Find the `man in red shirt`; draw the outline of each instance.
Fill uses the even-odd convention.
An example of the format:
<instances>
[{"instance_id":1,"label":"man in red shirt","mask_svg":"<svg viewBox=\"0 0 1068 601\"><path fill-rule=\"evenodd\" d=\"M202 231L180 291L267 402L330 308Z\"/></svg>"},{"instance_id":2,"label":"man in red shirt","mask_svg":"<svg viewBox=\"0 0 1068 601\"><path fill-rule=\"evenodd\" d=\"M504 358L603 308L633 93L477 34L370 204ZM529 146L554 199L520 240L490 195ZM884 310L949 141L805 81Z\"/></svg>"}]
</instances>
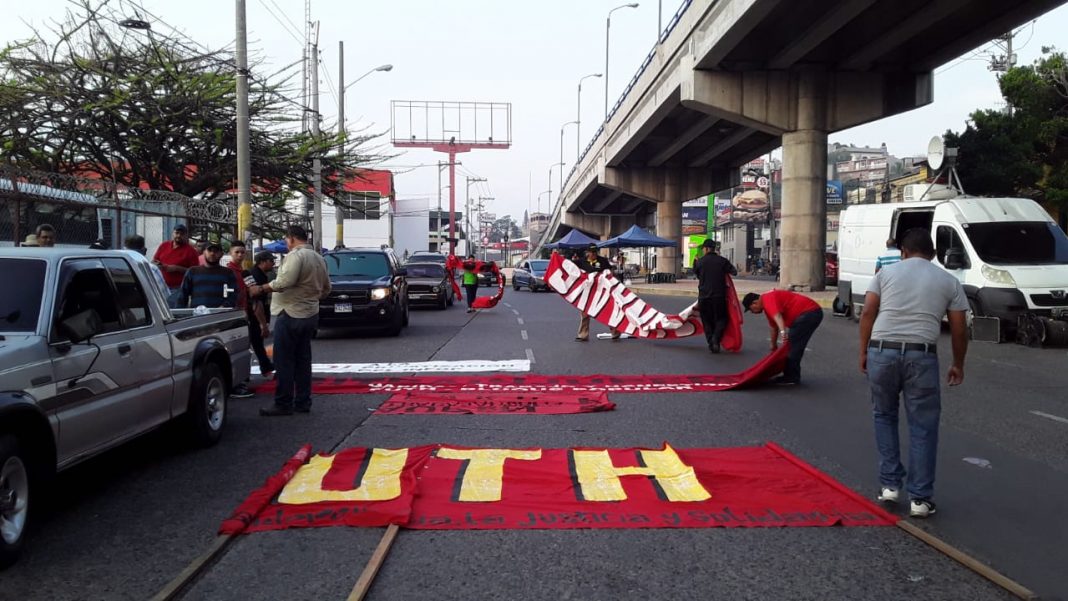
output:
<instances>
[{"instance_id":1,"label":"man in red shirt","mask_svg":"<svg viewBox=\"0 0 1068 601\"><path fill-rule=\"evenodd\" d=\"M742 305L746 310L756 314L765 313L771 329L771 351L778 349L780 339L784 344L789 342L789 349L787 363L783 374L772 380L772 384L785 385L794 385L799 383L801 378L801 362L809 340L822 321L824 312L815 301L803 295L784 290L772 290L761 295L750 293L743 298Z\"/></svg>"},{"instance_id":2,"label":"man in red shirt","mask_svg":"<svg viewBox=\"0 0 1068 601\"><path fill-rule=\"evenodd\" d=\"M177 297L187 270L200 264L200 258L196 250L189 242L187 227L183 224L177 224L173 231L172 240L161 243L154 255L152 262L160 268L165 282L170 291L169 301L171 308L176 307Z\"/></svg>"}]
</instances>

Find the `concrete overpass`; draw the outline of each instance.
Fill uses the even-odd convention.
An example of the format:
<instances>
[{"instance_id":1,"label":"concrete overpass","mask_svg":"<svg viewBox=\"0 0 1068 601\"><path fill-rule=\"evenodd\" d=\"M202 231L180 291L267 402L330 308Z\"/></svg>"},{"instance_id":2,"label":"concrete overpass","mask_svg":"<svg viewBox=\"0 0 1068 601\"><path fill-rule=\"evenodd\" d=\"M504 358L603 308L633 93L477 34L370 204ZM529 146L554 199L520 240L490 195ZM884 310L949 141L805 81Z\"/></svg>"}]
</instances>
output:
<instances>
[{"instance_id":1,"label":"concrete overpass","mask_svg":"<svg viewBox=\"0 0 1068 601\"><path fill-rule=\"evenodd\" d=\"M934 100L933 69L1061 4L1064 0L691 0L680 9L569 176L556 205L545 241L553 240L572 227L603 238L618 234L634 223L644 223L655 212L657 236L681 239L681 202L731 186L741 164L782 145L783 149L781 285L808 290L823 289L827 134L924 106ZM677 249L658 250L657 269L678 273L680 262ZM933 132L916 132L917 140L924 140Z\"/></svg>"}]
</instances>

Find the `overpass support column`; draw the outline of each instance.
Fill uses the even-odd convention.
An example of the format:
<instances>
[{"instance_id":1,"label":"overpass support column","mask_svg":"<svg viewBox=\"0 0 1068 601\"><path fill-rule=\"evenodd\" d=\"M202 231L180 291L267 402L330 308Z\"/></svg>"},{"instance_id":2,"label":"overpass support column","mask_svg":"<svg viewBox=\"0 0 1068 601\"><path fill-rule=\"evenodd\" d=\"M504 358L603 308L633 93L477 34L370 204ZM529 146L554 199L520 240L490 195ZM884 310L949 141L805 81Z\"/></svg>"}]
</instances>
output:
<instances>
[{"instance_id":1,"label":"overpass support column","mask_svg":"<svg viewBox=\"0 0 1068 601\"><path fill-rule=\"evenodd\" d=\"M672 240L681 245L681 224L682 188L680 181L681 174L670 172L665 174L662 200L657 205L656 228L656 235L662 238ZM679 247L672 247L658 248L656 252L656 271L662 273L670 273L679 276L681 265Z\"/></svg>"},{"instance_id":2,"label":"overpass support column","mask_svg":"<svg viewBox=\"0 0 1068 601\"><path fill-rule=\"evenodd\" d=\"M798 97L797 129L783 134L783 200L782 213L780 286L789 289L812 291L824 289L824 256L826 240L826 207L825 203L827 146L827 77L821 72L805 72L800 74Z\"/></svg>"}]
</instances>

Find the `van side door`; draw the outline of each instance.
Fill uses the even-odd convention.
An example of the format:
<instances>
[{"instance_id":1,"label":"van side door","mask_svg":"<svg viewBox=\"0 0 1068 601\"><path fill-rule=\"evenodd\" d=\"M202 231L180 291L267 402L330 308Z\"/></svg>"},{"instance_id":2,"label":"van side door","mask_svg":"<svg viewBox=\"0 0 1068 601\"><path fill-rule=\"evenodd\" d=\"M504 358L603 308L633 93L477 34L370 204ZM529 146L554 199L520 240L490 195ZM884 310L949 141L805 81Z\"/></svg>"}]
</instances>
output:
<instances>
[{"instance_id":1,"label":"van side door","mask_svg":"<svg viewBox=\"0 0 1068 601\"><path fill-rule=\"evenodd\" d=\"M134 426L135 420L128 408L139 396L140 377L132 361L133 346L130 335L123 324L116 292L102 260L95 258L73 258L63 261L60 265L49 337L49 352L56 383L56 395L41 402L42 408L58 420L57 461L60 467L113 445L128 437ZM87 343L72 344L57 326L61 321L78 313L90 309L96 311L102 323L101 331Z\"/></svg>"}]
</instances>

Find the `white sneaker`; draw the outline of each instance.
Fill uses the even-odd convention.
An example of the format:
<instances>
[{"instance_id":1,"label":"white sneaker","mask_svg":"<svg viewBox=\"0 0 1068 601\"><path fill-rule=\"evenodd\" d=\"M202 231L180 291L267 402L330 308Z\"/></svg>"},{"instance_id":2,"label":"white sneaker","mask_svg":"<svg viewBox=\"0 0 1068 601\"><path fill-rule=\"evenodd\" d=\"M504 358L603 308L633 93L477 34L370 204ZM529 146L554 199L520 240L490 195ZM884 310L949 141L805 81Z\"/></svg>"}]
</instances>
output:
<instances>
[{"instance_id":1,"label":"white sneaker","mask_svg":"<svg viewBox=\"0 0 1068 601\"><path fill-rule=\"evenodd\" d=\"M910 516L917 518L926 518L936 513L936 506L931 500L915 499L910 502Z\"/></svg>"},{"instance_id":2,"label":"white sneaker","mask_svg":"<svg viewBox=\"0 0 1068 601\"><path fill-rule=\"evenodd\" d=\"M898 489L890 487L882 487L877 499L881 502L894 503L898 502L900 493Z\"/></svg>"}]
</instances>

